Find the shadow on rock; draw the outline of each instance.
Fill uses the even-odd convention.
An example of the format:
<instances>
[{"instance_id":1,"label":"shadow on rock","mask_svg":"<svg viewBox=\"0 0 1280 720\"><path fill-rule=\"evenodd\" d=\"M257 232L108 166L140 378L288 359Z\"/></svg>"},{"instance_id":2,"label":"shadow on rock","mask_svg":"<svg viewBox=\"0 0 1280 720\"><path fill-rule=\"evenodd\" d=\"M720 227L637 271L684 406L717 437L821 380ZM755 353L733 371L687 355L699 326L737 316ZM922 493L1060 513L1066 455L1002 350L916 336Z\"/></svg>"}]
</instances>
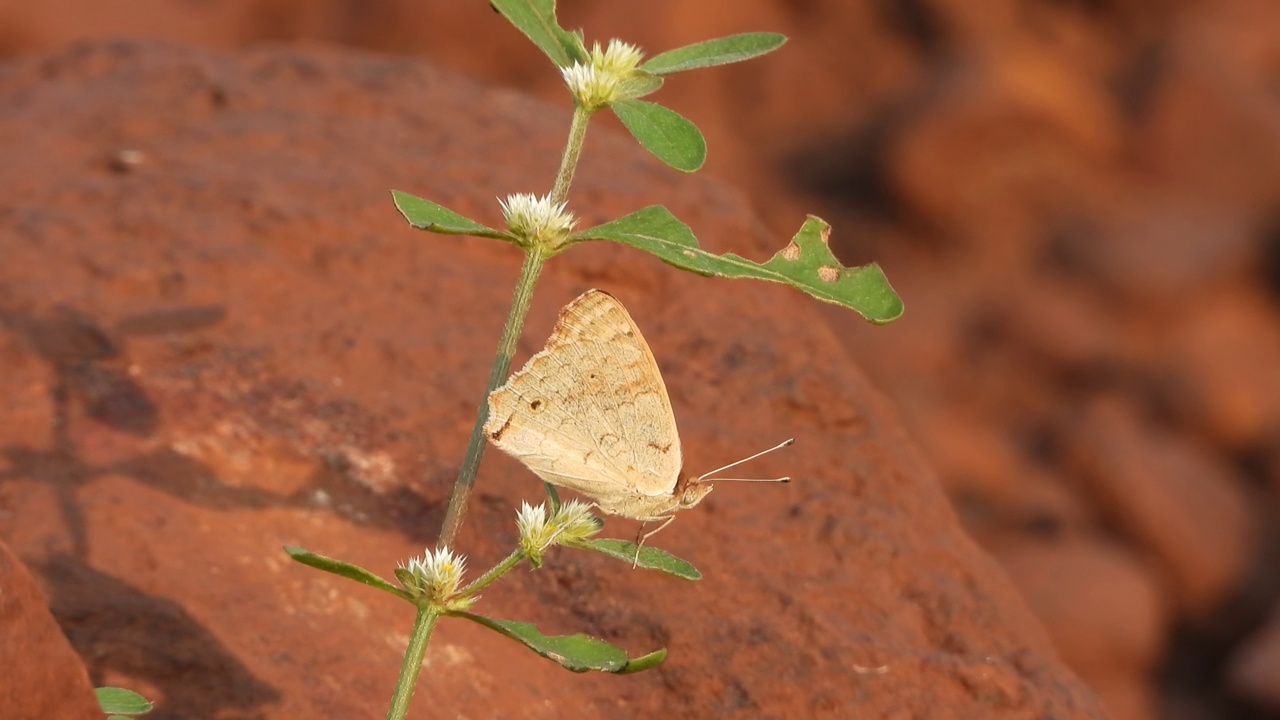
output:
<instances>
[{"instance_id":1,"label":"shadow on rock","mask_svg":"<svg viewBox=\"0 0 1280 720\"><path fill-rule=\"evenodd\" d=\"M257 679L191 616L173 601L148 595L120 580L101 573L70 556L57 554L38 567L50 594L50 609L79 655L84 659L96 686L108 671L153 682L164 694L155 712L146 717L156 720L203 717L248 720L265 716L260 708L279 699L278 691Z\"/></svg>"}]
</instances>

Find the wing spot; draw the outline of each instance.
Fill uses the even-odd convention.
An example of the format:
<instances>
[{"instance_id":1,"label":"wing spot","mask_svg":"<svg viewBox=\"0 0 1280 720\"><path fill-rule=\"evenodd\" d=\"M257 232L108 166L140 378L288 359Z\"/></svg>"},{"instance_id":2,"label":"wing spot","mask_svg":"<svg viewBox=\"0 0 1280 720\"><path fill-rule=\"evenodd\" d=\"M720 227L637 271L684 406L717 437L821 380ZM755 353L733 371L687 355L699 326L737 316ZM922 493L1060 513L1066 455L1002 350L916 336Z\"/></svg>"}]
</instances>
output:
<instances>
[{"instance_id":1,"label":"wing spot","mask_svg":"<svg viewBox=\"0 0 1280 720\"><path fill-rule=\"evenodd\" d=\"M540 409L544 402L540 399L535 399L528 404L531 410L536 410Z\"/></svg>"},{"instance_id":2,"label":"wing spot","mask_svg":"<svg viewBox=\"0 0 1280 720\"><path fill-rule=\"evenodd\" d=\"M512 421L509 417L500 428L490 433L490 438L495 441L499 440L505 431L510 427Z\"/></svg>"},{"instance_id":3,"label":"wing spot","mask_svg":"<svg viewBox=\"0 0 1280 720\"><path fill-rule=\"evenodd\" d=\"M650 448L654 449L664 454L668 453L671 447L671 442L664 445L660 445L650 440L647 444Z\"/></svg>"}]
</instances>

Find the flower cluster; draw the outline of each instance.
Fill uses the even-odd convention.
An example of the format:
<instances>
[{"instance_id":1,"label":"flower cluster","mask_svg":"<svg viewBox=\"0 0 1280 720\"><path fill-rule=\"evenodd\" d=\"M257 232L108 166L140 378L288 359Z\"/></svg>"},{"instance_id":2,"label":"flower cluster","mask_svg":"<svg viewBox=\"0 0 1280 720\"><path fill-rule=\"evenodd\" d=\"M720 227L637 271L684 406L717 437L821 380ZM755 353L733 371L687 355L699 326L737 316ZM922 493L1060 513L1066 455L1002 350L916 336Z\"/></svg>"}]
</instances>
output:
<instances>
[{"instance_id":1,"label":"flower cluster","mask_svg":"<svg viewBox=\"0 0 1280 720\"><path fill-rule=\"evenodd\" d=\"M534 507L525 502L517 513L517 521L521 548L535 566L541 566L543 553L552 546L585 539L599 531L602 523L590 513L591 505L575 500L560 505L550 516L544 503Z\"/></svg>"},{"instance_id":2,"label":"flower cluster","mask_svg":"<svg viewBox=\"0 0 1280 720\"><path fill-rule=\"evenodd\" d=\"M465 569L466 560L464 556L456 555L447 548L441 548L435 551L428 549L421 558L413 558L400 566L404 572L397 574L407 589L429 598L434 605L447 610L463 610L475 601L476 597L459 597L458 592Z\"/></svg>"},{"instance_id":3,"label":"flower cluster","mask_svg":"<svg viewBox=\"0 0 1280 720\"><path fill-rule=\"evenodd\" d=\"M642 52L634 46L615 39L610 41L607 47L602 51L598 43L593 46L586 64L578 63L560 70L578 106L593 111L605 107L622 98L621 86L635 72L642 58Z\"/></svg>"},{"instance_id":4,"label":"flower cluster","mask_svg":"<svg viewBox=\"0 0 1280 720\"><path fill-rule=\"evenodd\" d=\"M524 247L535 247L554 252L564 246L576 222L575 217L566 211L566 203L552 203L550 198L521 193L512 195L505 200L499 200L509 232L518 238Z\"/></svg>"}]
</instances>

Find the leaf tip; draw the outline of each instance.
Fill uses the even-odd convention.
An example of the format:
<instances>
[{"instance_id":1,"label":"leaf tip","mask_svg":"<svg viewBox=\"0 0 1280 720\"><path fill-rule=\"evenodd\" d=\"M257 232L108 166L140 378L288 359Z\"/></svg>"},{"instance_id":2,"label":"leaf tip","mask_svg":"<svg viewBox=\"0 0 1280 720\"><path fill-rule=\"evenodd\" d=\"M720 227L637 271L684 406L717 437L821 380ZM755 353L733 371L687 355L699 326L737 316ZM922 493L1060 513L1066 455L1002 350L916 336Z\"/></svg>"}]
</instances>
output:
<instances>
[{"instance_id":1,"label":"leaf tip","mask_svg":"<svg viewBox=\"0 0 1280 720\"><path fill-rule=\"evenodd\" d=\"M664 662L668 654L667 648L659 648L659 649L640 657L629 659L627 663L621 668L615 671L615 674L631 674L651 669Z\"/></svg>"}]
</instances>

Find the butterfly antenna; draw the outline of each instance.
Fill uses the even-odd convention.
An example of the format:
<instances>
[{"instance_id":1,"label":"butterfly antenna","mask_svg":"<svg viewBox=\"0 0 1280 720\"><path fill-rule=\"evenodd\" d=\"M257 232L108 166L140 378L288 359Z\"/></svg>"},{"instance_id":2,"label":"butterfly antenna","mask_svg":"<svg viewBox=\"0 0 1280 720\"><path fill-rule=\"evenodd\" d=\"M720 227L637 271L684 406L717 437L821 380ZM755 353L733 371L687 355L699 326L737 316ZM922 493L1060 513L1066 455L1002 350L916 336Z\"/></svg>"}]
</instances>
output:
<instances>
[{"instance_id":1,"label":"butterfly antenna","mask_svg":"<svg viewBox=\"0 0 1280 720\"><path fill-rule=\"evenodd\" d=\"M763 479L729 478L712 478L715 474L732 468L750 461L772 452L791 445L796 441L793 437L775 446L712 471L704 474L698 478L699 482L713 479L718 482L790 482L790 477Z\"/></svg>"}]
</instances>

